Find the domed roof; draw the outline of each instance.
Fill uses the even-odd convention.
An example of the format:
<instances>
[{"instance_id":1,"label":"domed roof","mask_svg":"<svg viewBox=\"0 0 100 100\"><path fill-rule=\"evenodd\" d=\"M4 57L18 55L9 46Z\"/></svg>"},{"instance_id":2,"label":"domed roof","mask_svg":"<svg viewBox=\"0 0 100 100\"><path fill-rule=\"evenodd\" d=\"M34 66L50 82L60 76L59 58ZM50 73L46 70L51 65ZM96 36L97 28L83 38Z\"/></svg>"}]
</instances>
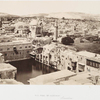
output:
<instances>
[{"instance_id":1,"label":"domed roof","mask_svg":"<svg viewBox=\"0 0 100 100\"><path fill-rule=\"evenodd\" d=\"M37 25L37 20L33 19L32 21L31 19L30 25Z\"/></svg>"},{"instance_id":2,"label":"domed roof","mask_svg":"<svg viewBox=\"0 0 100 100\"><path fill-rule=\"evenodd\" d=\"M24 22L18 22L13 25L15 26L27 26L29 25Z\"/></svg>"}]
</instances>

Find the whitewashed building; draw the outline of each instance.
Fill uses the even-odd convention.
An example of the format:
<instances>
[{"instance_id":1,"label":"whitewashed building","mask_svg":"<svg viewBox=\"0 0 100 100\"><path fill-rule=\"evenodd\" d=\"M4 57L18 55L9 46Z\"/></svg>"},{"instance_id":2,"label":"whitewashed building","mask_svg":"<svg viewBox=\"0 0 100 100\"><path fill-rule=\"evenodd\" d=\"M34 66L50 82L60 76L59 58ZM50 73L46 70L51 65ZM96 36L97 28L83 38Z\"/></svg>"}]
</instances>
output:
<instances>
[{"instance_id":1,"label":"whitewashed building","mask_svg":"<svg viewBox=\"0 0 100 100\"><path fill-rule=\"evenodd\" d=\"M0 53L0 63L3 63L4 61L4 57L2 53Z\"/></svg>"},{"instance_id":2,"label":"whitewashed building","mask_svg":"<svg viewBox=\"0 0 100 100\"><path fill-rule=\"evenodd\" d=\"M79 71L89 71L90 72L99 71L100 65L100 55L98 54L93 53L91 52L85 51L81 51L76 53L78 60L77 64L78 70Z\"/></svg>"}]
</instances>

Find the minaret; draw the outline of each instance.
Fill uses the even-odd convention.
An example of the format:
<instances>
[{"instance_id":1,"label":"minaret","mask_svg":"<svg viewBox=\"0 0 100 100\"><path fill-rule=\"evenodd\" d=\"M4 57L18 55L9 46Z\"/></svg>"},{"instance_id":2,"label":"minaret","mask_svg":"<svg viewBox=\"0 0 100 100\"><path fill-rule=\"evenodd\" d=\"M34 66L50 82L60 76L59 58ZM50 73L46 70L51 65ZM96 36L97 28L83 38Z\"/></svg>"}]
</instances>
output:
<instances>
[{"instance_id":1,"label":"minaret","mask_svg":"<svg viewBox=\"0 0 100 100\"><path fill-rule=\"evenodd\" d=\"M38 21L37 30L36 34L40 35L38 36L43 36L43 19L40 20L39 18Z\"/></svg>"},{"instance_id":2,"label":"minaret","mask_svg":"<svg viewBox=\"0 0 100 100\"><path fill-rule=\"evenodd\" d=\"M33 19L30 23L30 25L31 37L34 38L36 37L36 30L37 24L37 20L35 20Z\"/></svg>"},{"instance_id":3,"label":"minaret","mask_svg":"<svg viewBox=\"0 0 100 100\"><path fill-rule=\"evenodd\" d=\"M54 36L53 40L56 41L57 41L58 35L58 22L55 22L55 25Z\"/></svg>"}]
</instances>

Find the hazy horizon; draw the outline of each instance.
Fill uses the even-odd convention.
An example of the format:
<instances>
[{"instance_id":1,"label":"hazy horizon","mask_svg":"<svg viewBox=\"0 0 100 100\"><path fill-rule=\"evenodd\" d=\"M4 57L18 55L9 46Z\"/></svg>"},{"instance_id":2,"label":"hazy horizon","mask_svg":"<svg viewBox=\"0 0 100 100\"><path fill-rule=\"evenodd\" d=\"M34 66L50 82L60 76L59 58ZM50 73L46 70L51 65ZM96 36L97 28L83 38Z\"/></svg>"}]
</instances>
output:
<instances>
[{"instance_id":1,"label":"hazy horizon","mask_svg":"<svg viewBox=\"0 0 100 100\"><path fill-rule=\"evenodd\" d=\"M18 16L33 14L46 13L50 13L65 12L77 12L81 13L94 14L100 14L100 1L0 1L0 12L3 13L11 14L16 15L20 15Z\"/></svg>"}]
</instances>

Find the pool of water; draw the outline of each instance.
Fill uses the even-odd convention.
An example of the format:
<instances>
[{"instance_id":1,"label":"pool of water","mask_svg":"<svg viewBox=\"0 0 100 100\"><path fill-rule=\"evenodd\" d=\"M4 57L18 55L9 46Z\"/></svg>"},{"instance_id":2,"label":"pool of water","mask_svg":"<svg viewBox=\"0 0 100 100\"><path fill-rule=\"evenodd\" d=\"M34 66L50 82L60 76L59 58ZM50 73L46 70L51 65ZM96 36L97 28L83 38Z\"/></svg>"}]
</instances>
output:
<instances>
[{"instance_id":1,"label":"pool of water","mask_svg":"<svg viewBox=\"0 0 100 100\"><path fill-rule=\"evenodd\" d=\"M40 75L49 73L57 71L57 70L50 67L42 64L38 62L33 59L27 59L29 60L24 60L11 62L9 63L17 68L17 73L16 80L21 82L25 84L29 84L28 83L27 81L31 78L33 78Z\"/></svg>"}]
</instances>

